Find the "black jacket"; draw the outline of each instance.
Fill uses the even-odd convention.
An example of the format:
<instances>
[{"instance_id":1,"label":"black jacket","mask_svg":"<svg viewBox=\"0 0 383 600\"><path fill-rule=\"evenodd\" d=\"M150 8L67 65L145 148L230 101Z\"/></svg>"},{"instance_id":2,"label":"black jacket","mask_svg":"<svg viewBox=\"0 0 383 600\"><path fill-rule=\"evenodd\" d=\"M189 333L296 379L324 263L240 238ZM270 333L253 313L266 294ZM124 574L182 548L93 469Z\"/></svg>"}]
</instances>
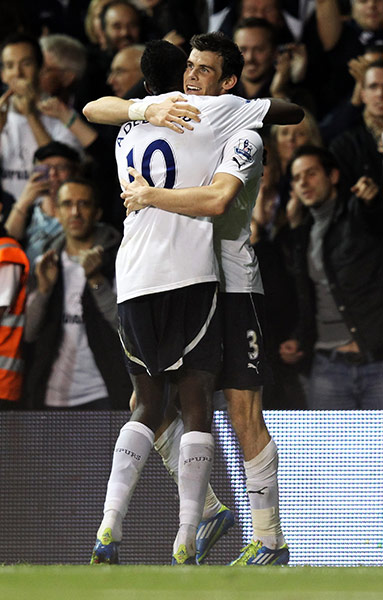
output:
<instances>
[{"instance_id":1,"label":"black jacket","mask_svg":"<svg viewBox=\"0 0 383 600\"><path fill-rule=\"evenodd\" d=\"M340 180L342 185L341 194L347 197L350 193L350 188L357 182L360 177L365 176L371 177L383 193L383 155L378 152L376 141L371 133L367 128L362 119L360 124L352 129L343 133L334 139L329 148L336 158L340 168L341 174Z\"/></svg>"},{"instance_id":2,"label":"black jacket","mask_svg":"<svg viewBox=\"0 0 383 600\"><path fill-rule=\"evenodd\" d=\"M323 259L324 267L333 296L353 339L356 341L366 361L370 361L383 359L383 200L379 193L377 197L369 206L353 195L348 202L338 201L331 221L323 239ZM314 286L309 276L307 256L311 228L313 221L309 214L303 224L291 232L294 257L294 271L297 290L299 310L299 324L294 336L300 341L303 350L310 354L316 339L316 327L315 316L316 308Z\"/></svg>"}]
</instances>

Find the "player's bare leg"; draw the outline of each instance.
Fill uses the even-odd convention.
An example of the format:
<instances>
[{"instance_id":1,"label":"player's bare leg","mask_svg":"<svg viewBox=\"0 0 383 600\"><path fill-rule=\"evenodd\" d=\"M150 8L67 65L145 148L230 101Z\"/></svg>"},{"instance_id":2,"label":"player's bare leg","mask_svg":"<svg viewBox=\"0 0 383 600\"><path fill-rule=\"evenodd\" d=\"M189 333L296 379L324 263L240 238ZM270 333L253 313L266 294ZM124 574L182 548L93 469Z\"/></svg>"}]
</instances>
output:
<instances>
[{"instance_id":1,"label":"player's bare leg","mask_svg":"<svg viewBox=\"0 0 383 600\"><path fill-rule=\"evenodd\" d=\"M253 525L253 541L232 564L283 564L288 561L289 557L281 527L279 513L279 495L277 475L278 467L278 453L277 448L268 431L262 414L262 388L256 388L252 390L242 390L230 389L225 391L228 407L228 412L244 456L244 464Z\"/></svg>"}]
</instances>

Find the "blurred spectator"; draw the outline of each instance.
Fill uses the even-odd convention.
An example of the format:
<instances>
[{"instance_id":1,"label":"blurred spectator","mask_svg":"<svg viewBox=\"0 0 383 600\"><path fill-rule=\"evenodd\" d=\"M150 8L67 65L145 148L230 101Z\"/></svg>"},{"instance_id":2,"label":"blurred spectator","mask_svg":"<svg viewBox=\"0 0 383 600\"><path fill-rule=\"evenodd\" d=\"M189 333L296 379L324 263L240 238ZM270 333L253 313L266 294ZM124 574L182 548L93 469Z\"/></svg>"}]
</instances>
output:
<instances>
[{"instance_id":1,"label":"blurred spectator","mask_svg":"<svg viewBox=\"0 0 383 600\"><path fill-rule=\"evenodd\" d=\"M80 42L74 38L63 34L54 34L42 37L40 43L43 54L44 62L40 74L40 86L43 94L50 97L53 96L57 97L68 106L74 108L83 109L76 104L76 88L85 71L87 63L87 52L85 46Z\"/></svg>"},{"instance_id":2,"label":"blurred spectator","mask_svg":"<svg viewBox=\"0 0 383 600\"><path fill-rule=\"evenodd\" d=\"M253 18L240 21L235 30L233 38L235 42L239 47L244 57L244 66L238 88L238 94L249 99L257 97L271 97L270 86L275 73L274 65L277 57L277 43L274 26L264 19L259 19Z\"/></svg>"},{"instance_id":3,"label":"blurred spectator","mask_svg":"<svg viewBox=\"0 0 383 600\"><path fill-rule=\"evenodd\" d=\"M335 137L359 123L363 106L363 102L361 96L361 92L366 68L368 64L376 61L383 60L383 45L374 45L372 46L367 46L363 55L357 57L350 60L348 64L348 69L354 80L354 87L352 92L346 100L341 103L320 122L320 130L325 144L328 145Z\"/></svg>"},{"instance_id":4,"label":"blurred spectator","mask_svg":"<svg viewBox=\"0 0 383 600\"><path fill-rule=\"evenodd\" d=\"M314 118L309 112L305 110L305 117L299 125L272 126L267 153L267 163L264 168L264 176L253 213L252 228L252 243L258 258L266 296L268 300L265 306L266 310L268 353L274 376L274 382L265 386L263 398L265 408L305 408L304 377L303 373L305 364L287 365L280 359L279 346L297 322L298 312L294 281L292 275L292 253L286 217L286 205L290 197L290 181L288 165L296 148L306 143L322 145L318 126Z\"/></svg>"},{"instance_id":5,"label":"blurred spectator","mask_svg":"<svg viewBox=\"0 0 383 600\"><path fill-rule=\"evenodd\" d=\"M142 33L141 22L141 15L134 5L127 0L113 0L103 5L96 22L98 23L98 18L101 28L101 33L97 34L99 41L97 45L93 44L89 48L87 68L78 90L79 103L83 107L88 102L111 93L107 81L108 75L114 55L121 49L141 42Z\"/></svg>"},{"instance_id":6,"label":"blurred spectator","mask_svg":"<svg viewBox=\"0 0 383 600\"><path fill-rule=\"evenodd\" d=\"M59 142L51 142L36 151L34 157L34 169L21 195L13 206L5 225L8 233L22 243L30 262L32 272L36 258L46 250L52 241L62 230L61 224L56 217L56 197L59 186L67 179L74 176L78 173L80 165L80 157L74 149Z\"/></svg>"},{"instance_id":7,"label":"blurred spectator","mask_svg":"<svg viewBox=\"0 0 383 600\"><path fill-rule=\"evenodd\" d=\"M110 226L97 223L101 213L94 188L87 180L72 178L62 184L57 193L57 216L63 228L63 232L36 264L37 289L29 296L26 318L26 341L34 342L33 357L28 369L26 387L27 404L31 408L78 408L91 409L128 408L131 391L130 380L124 363L122 351L117 332L117 313L116 296L113 289L115 256L120 242L120 235Z\"/></svg>"},{"instance_id":8,"label":"blurred spectator","mask_svg":"<svg viewBox=\"0 0 383 600\"><path fill-rule=\"evenodd\" d=\"M130 89L138 83L142 78L141 63L140 65L142 55L145 47L142 45L134 45L123 49L118 52L113 59L107 82L112 89L115 95L122 98L128 93Z\"/></svg>"},{"instance_id":9,"label":"blurred spectator","mask_svg":"<svg viewBox=\"0 0 383 600\"><path fill-rule=\"evenodd\" d=\"M341 170L341 183L344 191L347 195L357 179L363 176L369 176L379 187L382 194L383 187L382 150L383 118L383 61L379 60L366 65L365 72L360 93L360 97L365 107L359 125L341 134L331 143L330 148L336 158Z\"/></svg>"},{"instance_id":10,"label":"blurred spectator","mask_svg":"<svg viewBox=\"0 0 383 600\"><path fill-rule=\"evenodd\" d=\"M341 175L334 157L326 150L312 146L302 146L295 151L291 167L294 194L289 209L294 255L294 263L299 306L299 323L294 335L280 345L281 358L288 364L294 364L314 352L308 395L308 408L313 409L383 409L383 313L382 296L383 274L383 205L381 192L370 177L356 177L355 184L348 196L338 192L338 185ZM303 222L300 210L302 205L310 210Z\"/></svg>"},{"instance_id":11,"label":"blurred spectator","mask_svg":"<svg viewBox=\"0 0 383 600\"><path fill-rule=\"evenodd\" d=\"M60 120L73 134L84 149L88 149L98 137L96 130L83 120L81 115L77 111L82 111L82 100L77 98L77 88L82 79L87 63L87 55L85 47L79 42L70 36L59 34L53 34L42 38L40 43L43 51L44 62L40 75L40 84L44 99L40 101L39 107L43 114Z\"/></svg>"},{"instance_id":12,"label":"blurred spectator","mask_svg":"<svg viewBox=\"0 0 383 600\"><path fill-rule=\"evenodd\" d=\"M26 288L29 270L29 262L24 252L18 242L10 237L0 222L0 409L17 407L21 396L24 364L22 350ZM0 216L1 214L2 206L0 202Z\"/></svg>"},{"instance_id":13,"label":"blurred spectator","mask_svg":"<svg viewBox=\"0 0 383 600\"><path fill-rule=\"evenodd\" d=\"M282 9L280 0L241 0L240 19L257 18L261 18L266 20L276 28L278 44L286 44L294 41L294 37L287 25Z\"/></svg>"},{"instance_id":14,"label":"blurred spectator","mask_svg":"<svg viewBox=\"0 0 383 600\"><path fill-rule=\"evenodd\" d=\"M100 16L103 9L111 0L91 0L89 4L85 20L85 30L87 38L92 45L97 46L102 50L106 50L106 42L104 33L102 29Z\"/></svg>"},{"instance_id":15,"label":"blurred spectator","mask_svg":"<svg viewBox=\"0 0 383 600\"><path fill-rule=\"evenodd\" d=\"M345 19L340 10L337 0L316 0L316 14L318 33L324 52L323 59L325 63L326 71L317 79L318 85L316 89L319 98L318 107L326 114L341 102L345 100L352 91L354 82L346 67L350 59L355 58L364 53L364 48L373 44L383 44L383 0L352 0L351 5L352 19Z\"/></svg>"},{"instance_id":16,"label":"blurred spectator","mask_svg":"<svg viewBox=\"0 0 383 600\"><path fill-rule=\"evenodd\" d=\"M315 117L305 108L305 117L299 124L293 125L273 125L270 130L270 135L267 142L267 164L265 165L264 174L261 191L269 196L275 196L274 209L274 218L278 212L284 212L288 201L290 197L290 175L288 171L288 165L296 148L305 144L322 145L321 135ZM281 225L280 219L274 219L271 223L264 224L269 228L277 222ZM283 223L287 222L283 219Z\"/></svg>"},{"instance_id":17,"label":"blurred spectator","mask_svg":"<svg viewBox=\"0 0 383 600\"><path fill-rule=\"evenodd\" d=\"M139 42L141 38L141 19L139 13L134 6L127 0L113 0L102 8L100 17L102 30L105 37L106 45L106 51L110 52L110 57L123 48Z\"/></svg>"},{"instance_id":18,"label":"blurred spectator","mask_svg":"<svg viewBox=\"0 0 383 600\"><path fill-rule=\"evenodd\" d=\"M0 98L0 107L1 111L0 126L1 130L0 141L2 187L15 198L19 197L26 181L30 175L35 150L53 139L57 139L74 147L79 147L79 143L71 132L57 119L41 114L38 108L38 104L40 96L39 81L39 74L43 60L41 51L37 41L23 34L15 34L4 41L1 50L2 72L2 80L9 88L5 94Z\"/></svg>"}]
</instances>

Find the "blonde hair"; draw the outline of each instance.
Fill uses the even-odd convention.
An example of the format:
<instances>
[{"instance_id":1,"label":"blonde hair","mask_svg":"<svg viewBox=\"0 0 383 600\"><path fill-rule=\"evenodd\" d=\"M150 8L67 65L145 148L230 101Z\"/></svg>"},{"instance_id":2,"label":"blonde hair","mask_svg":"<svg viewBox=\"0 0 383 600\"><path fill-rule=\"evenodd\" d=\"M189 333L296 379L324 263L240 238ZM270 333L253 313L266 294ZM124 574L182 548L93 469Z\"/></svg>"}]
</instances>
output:
<instances>
[{"instance_id":1,"label":"blonde hair","mask_svg":"<svg viewBox=\"0 0 383 600\"><path fill-rule=\"evenodd\" d=\"M283 175L282 168L277 146L277 134L281 127L285 127L285 125L271 125L270 134L267 143L267 163L270 169L271 176L270 177L270 183L271 185L275 184L277 187L280 177ZM304 110L305 115L303 120L307 125L309 138L306 143L309 144L322 147L323 143L321 135L317 121L313 115L309 110L305 109Z\"/></svg>"},{"instance_id":2,"label":"blonde hair","mask_svg":"<svg viewBox=\"0 0 383 600\"><path fill-rule=\"evenodd\" d=\"M111 0L91 0L88 7L84 23L84 28L87 36L90 41L95 44L99 44L99 41L94 30L94 20L95 14L100 5L102 8L111 2Z\"/></svg>"}]
</instances>

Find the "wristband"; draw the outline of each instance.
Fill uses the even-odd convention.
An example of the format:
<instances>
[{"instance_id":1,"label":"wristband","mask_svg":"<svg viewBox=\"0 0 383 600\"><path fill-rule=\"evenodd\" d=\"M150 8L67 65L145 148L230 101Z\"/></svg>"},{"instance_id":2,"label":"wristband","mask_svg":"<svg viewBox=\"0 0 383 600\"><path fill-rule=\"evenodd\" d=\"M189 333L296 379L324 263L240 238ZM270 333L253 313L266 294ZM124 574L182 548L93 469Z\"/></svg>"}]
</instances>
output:
<instances>
[{"instance_id":1,"label":"wristband","mask_svg":"<svg viewBox=\"0 0 383 600\"><path fill-rule=\"evenodd\" d=\"M65 125L65 127L69 129L73 124L77 118L78 115L77 115L76 111L73 111L68 121Z\"/></svg>"},{"instance_id":2,"label":"wristband","mask_svg":"<svg viewBox=\"0 0 383 600\"><path fill-rule=\"evenodd\" d=\"M145 120L145 114L146 110L148 107L148 105L142 102L134 102L133 104L129 106L128 114L129 120L133 121L136 120L142 121Z\"/></svg>"}]
</instances>

